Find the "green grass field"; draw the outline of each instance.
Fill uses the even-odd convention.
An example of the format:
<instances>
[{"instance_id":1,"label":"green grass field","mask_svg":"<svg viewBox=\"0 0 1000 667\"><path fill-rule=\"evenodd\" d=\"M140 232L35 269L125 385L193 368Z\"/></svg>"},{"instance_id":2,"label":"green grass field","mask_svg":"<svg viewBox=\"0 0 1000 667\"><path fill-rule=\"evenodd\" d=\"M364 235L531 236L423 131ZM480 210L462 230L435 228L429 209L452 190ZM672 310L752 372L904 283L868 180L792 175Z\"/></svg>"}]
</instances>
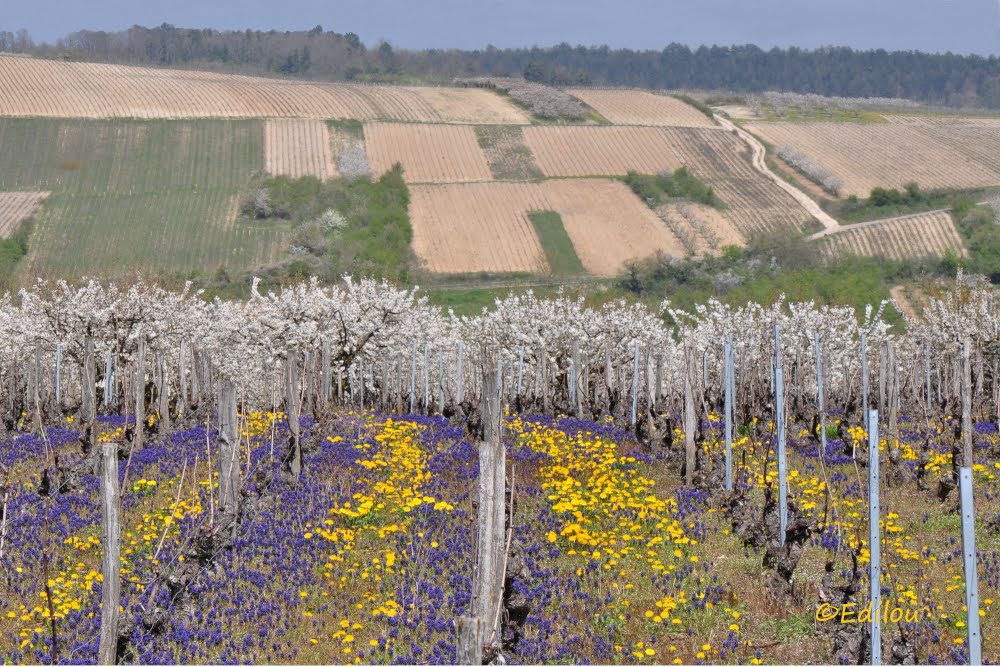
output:
<instances>
[{"instance_id":1,"label":"green grass field","mask_svg":"<svg viewBox=\"0 0 1000 667\"><path fill-rule=\"evenodd\" d=\"M249 268L277 257L285 238L282 231L234 224L237 198L254 176L263 172L263 133L261 121L196 120L165 121L0 118L0 190L47 190L52 192L31 239L29 255L21 269L22 279L31 282L35 276L58 277L118 275L136 270L161 276L213 272L219 268L236 269Z\"/></svg>"},{"instance_id":2,"label":"green grass field","mask_svg":"<svg viewBox=\"0 0 1000 667\"><path fill-rule=\"evenodd\" d=\"M528 214L544 251L553 275L562 276L585 274L586 272L564 227L559 213L554 211L536 211Z\"/></svg>"}]
</instances>

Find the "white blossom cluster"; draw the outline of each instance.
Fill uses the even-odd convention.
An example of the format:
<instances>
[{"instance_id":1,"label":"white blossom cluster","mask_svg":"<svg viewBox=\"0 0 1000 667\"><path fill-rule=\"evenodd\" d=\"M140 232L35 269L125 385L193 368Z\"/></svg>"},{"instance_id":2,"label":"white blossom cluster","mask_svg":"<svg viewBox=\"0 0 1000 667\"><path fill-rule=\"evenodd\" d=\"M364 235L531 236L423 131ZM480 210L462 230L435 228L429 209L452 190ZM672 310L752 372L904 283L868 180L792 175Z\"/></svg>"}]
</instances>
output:
<instances>
[{"instance_id":1,"label":"white blossom cluster","mask_svg":"<svg viewBox=\"0 0 1000 667\"><path fill-rule=\"evenodd\" d=\"M78 381L86 338L91 339L98 355L114 354L123 368L134 362L141 340L149 358L165 359L175 388L180 373L191 374L195 356L216 375L231 379L245 397L263 404L273 393L285 360L294 355L298 369L309 359L326 364L322 374L363 379L367 388L395 386L404 392L429 386L441 403L455 395L459 355L463 355L464 392L476 392L484 361L501 362L505 378L513 378L515 365L526 393L539 386L542 368L549 386L564 386L569 377L587 377L592 388L612 374L612 384L627 392L638 357L645 378L658 365L665 393L676 396L683 384L684 346L695 349L708 388L721 388L723 345L731 337L740 386L767 387L774 358L775 324L780 331L781 359L788 378L809 391L816 390L815 337L819 333L825 384L833 394L860 383L860 335L866 335L871 369L883 342L893 341L902 370L915 373L929 343L935 355L954 355L966 336L985 354L1000 353L1000 325L993 288L984 279L959 276L958 287L940 300L932 299L922 319L907 317L907 334L893 334L883 316L885 303L858 312L849 307L787 302L784 298L768 307L750 303L736 308L714 300L687 313L664 302L657 310L619 300L594 307L565 296L542 300L530 292L501 299L477 316L460 317L430 305L415 289L400 289L382 281L345 279L336 286L322 286L316 279L263 294L255 281L248 301L205 300L189 287L175 292L142 282L125 287L89 281L79 286L41 281L20 293L19 305L7 295L0 300L0 385L41 357L46 382L52 383L55 351L59 346L64 382Z\"/></svg>"}]
</instances>

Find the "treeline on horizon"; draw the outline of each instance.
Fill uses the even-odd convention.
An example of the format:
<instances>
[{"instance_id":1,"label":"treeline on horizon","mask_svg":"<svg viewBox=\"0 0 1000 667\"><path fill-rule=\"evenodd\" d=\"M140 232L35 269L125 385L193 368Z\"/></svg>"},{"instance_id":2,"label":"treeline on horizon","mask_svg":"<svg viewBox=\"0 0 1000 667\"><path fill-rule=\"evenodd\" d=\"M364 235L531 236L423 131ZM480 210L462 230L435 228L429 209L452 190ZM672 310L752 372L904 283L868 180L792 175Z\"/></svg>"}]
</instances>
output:
<instances>
[{"instance_id":1,"label":"treeline on horizon","mask_svg":"<svg viewBox=\"0 0 1000 667\"><path fill-rule=\"evenodd\" d=\"M814 50L796 48L764 50L752 45L691 48L674 42L660 51L560 45L544 48L461 50L402 50L384 41L369 50L357 34L326 31L319 25L308 31L220 31L209 29L184 29L165 24L154 28L136 27L116 32L79 30L53 44L35 44L27 33L0 32L0 51L31 53L35 55L113 63L209 69L241 73L277 75L309 79L397 82L420 80L446 82L455 78L493 75L516 76L551 85L617 86L753 93L774 90L848 97L901 97L936 105L1000 108L1000 58L965 55L826 47Z\"/></svg>"}]
</instances>

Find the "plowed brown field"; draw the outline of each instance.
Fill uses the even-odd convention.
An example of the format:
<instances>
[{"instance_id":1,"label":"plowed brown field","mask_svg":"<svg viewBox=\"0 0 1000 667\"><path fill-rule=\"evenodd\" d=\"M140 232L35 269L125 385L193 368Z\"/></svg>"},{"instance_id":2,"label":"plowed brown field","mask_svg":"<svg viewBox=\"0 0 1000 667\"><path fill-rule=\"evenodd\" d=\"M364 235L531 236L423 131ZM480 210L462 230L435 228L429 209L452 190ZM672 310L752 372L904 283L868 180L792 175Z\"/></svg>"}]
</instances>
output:
<instances>
[{"instance_id":1,"label":"plowed brown field","mask_svg":"<svg viewBox=\"0 0 1000 667\"><path fill-rule=\"evenodd\" d=\"M849 254L868 256L881 256L896 260L921 258L927 256L941 257L949 250L960 256L966 256L967 252L958 231L950 214L946 212L931 212L848 226L843 231L823 237L820 241L828 255L834 257Z\"/></svg>"},{"instance_id":2,"label":"plowed brown field","mask_svg":"<svg viewBox=\"0 0 1000 667\"><path fill-rule=\"evenodd\" d=\"M330 137L326 123L316 120L284 119L273 119L265 123L265 165L268 173L296 178L309 175L324 180L337 177L338 173L331 154Z\"/></svg>"},{"instance_id":3,"label":"plowed brown field","mask_svg":"<svg viewBox=\"0 0 1000 667\"><path fill-rule=\"evenodd\" d=\"M480 88L450 88L300 82L206 72L185 71L90 63L73 63L0 55L0 116L179 118L184 117L289 117L321 119L350 118L364 120L395 120L415 122L492 123L517 124L529 122L525 113L497 94Z\"/></svg>"},{"instance_id":4,"label":"plowed brown field","mask_svg":"<svg viewBox=\"0 0 1000 667\"><path fill-rule=\"evenodd\" d=\"M751 130L776 146L792 146L844 181L843 194L867 197L873 187L901 187L914 180L923 188L965 188L1000 184L1000 122L963 123L953 119L920 120L896 118L896 122L880 124L821 122L794 123L786 122L764 122L747 125Z\"/></svg>"},{"instance_id":5,"label":"plowed brown field","mask_svg":"<svg viewBox=\"0 0 1000 667\"><path fill-rule=\"evenodd\" d=\"M40 212L45 198L50 194L47 192L0 192L0 238L7 238L12 234L20 222Z\"/></svg>"},{"instance_id":6,"label":"plowed brown field","mask_svg":"<svg viewBox=\"0 0 1000 667\"><path fill-rule=\"evenodd\" d=\"M642 90L585 89L568 89L567 92L581 100L594 109L612 123L618 125L637 125L695 127L717 127L714 121L693 107L673 97Z\"/></svg>"},{"instance_id":7,"label":"plowed brown field","mask_svg":"<svg viewBox=\"0 0 1000 667\"><path fill-rule=\"evenodd\" d=\"M682 164L659 128L647 127L567 126L532 126L523 129L525 142L535 157L536 162L544 175L559 177L624 175L632 169L641 173L656 173L664 169L673 170Z\"/></svg>"},{"instance_id":8,"label":"plowed brown field","mask_svg":"<svg viewBox=\"0 0 1000 667\"><path fill-rule=\"evenodd\" d=\"M413 248L427 270L441 273L492 272L545 272L547 266L544 253L527 214L536 210L551 210L559 213L577 254L588 271L600 275L612 275L620 271L626 259L646 257L660 251L679 256L684 254L683 246L660 219L622 183L604 179L581 179L526 183L502 182L411 186L410 216L414 232Z\"/></svg>"},{"instance_id":9,"label":"plowed brown field","mask_svg":"<svg viewBox=\"0 0 1000 667\"><path fill-rule=\"evenodd\" d=\"M402 163L405 179L410 183L432 182L441 183L492 180L492 175L485 156L481 150L473 127L466 125L433 125L370 123L365 125L365 142L370 162L376 174L384 173L396 162Z\"/></svg>"}]
</instances>

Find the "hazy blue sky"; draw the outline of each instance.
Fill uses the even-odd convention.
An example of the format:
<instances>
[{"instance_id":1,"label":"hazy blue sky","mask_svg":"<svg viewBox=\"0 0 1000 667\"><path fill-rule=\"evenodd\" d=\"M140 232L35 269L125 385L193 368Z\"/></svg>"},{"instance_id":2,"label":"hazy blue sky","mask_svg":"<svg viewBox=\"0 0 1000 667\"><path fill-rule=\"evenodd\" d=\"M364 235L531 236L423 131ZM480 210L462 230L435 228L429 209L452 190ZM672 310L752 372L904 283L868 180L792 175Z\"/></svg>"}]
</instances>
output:
<instances>
[{"instance_id":1,"label":"hazy blue sky","mask_svg":"<svg viewBox=\"0 0 1000 667\"><path fill-rule=\"evenodd\" d=\"M384 38L397 47L424 48L551 45L561 43L659 49L673 41L694 45L755 43L763 47L845 45L860 48L912 49L937 52L1000 54L1000 0L620 0L212 0L0 0L0 30L27 29L36 40L51 41L79 28L113 30L168 22L180 27L209 27L219 29L307 29L317 24L338 32L356 31L369 46Z\"/></svg>"}]
</instances>

